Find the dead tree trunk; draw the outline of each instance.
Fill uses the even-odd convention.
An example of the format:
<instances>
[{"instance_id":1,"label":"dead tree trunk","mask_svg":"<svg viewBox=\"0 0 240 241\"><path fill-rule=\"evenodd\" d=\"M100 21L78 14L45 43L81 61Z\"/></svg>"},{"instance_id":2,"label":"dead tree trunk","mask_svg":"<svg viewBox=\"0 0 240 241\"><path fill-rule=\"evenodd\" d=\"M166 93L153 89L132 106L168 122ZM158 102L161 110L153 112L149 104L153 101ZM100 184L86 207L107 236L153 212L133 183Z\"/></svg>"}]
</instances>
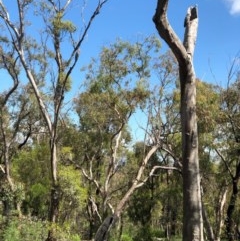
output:
<instances>
[{"instance_id":1,"label":"dead tree trunk","mask_svg":"<svg viewBox=\"0 0 240 241\"><path fill-rule=\"evenodd\" d=\"M189 7L184 23L185 31L184 42L182 43L170 25L167 18L168 0L158 0L156 11L153 20L160 36L164 39L171 49L177 59L179 67L179 71L181 91L181 117L182 139L182 155L183 167L182 171L183 175L183 241L199 241L203 240L203 229L202 212L200 186L199 159L198 158L198 137L196 111L196 79L193 64L193 56L197 34L198 22L197 7Z\"/></svg>"}]
</instances>

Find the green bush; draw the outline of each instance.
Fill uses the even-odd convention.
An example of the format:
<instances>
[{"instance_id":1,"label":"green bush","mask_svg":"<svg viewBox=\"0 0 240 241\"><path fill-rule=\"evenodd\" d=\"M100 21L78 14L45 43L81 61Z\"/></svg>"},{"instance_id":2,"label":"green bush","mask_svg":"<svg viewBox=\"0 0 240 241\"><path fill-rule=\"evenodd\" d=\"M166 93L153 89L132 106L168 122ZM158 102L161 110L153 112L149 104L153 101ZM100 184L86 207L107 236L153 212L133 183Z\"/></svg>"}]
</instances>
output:
<instances>
[{"instance_id":1,"label":"green bush","mask_svg":"<svg viewBox=\"0 0 240 241\"><path fill-rule=\"evenodd\" d=\"M164 238L165 236L164 231L159 229L157 229L147 226L140 228L139 229L138 233L134 236L133 241L144 241L148 240L149 241L153 241L157 239L158 238Z\"/></svg>"},{"instance_id":2,"label":"green bush","mask_svg":"<svg viewBox=\"0 0 240 241\"><path fill-rule=\"evenodd\" d=\"M153 237L152 235L151 228L147 226L142 228L141 228L137 234L133 239L135 241L144 241L148 240L149 241L153 241L152 237Z\"/></svg>"},{"instance_id":3,"label":"green bush","mask_svg":"<svg viewBox=\"0 0 240 241\"><path fill-rule=\"evenodd\" d=\"M6 228L3 235L3 241L41 241L46 239L47 234L46 229L47 231L46 223L29 219L18 219L10 221L10 222Z\"/></svg>"},{"instance_id":4,"label":"green bush","mask_svg":"<svg viewBox=\"0 0 240 241\"><path fill-rule=\"evenodd\" d=\"M9 222L4 231L2 240L5 241L42 241L46 239L47 238L48 230L49 227L47 222L43 221L35 220L29 218L25 218L19 219L15 219ZM81 240L79 236L80 235L70 233L70 229L69 231L66 227L59 227L58 225L57 230L57 237L56 237L58 241L79 241Z\"/></svg>"},{"instance_id":5,"label":"green bush","mask_svg":"<svg viewBox=\"0 0 240 241\"><path fill-rule=\"evenodd\" d=\"M81 239L79 235L75 233L75 234L71 232L71 227L70 227L71 225L66 224L62 226L61 227L57 225L56 226L56 236L55 236L58 241L80 241Z\"/></svg>"},{"instance_id":6,"label":"green bush","mask_svg":"<svg viewBox=\"0 0 240 241\"><path fill-rule=\"evenodd\" d=\"M133 241L132 236L131 238L128 234L124 233L126 234L122 234L121 239L121 241Z\"/></svg>"}]
</instances>

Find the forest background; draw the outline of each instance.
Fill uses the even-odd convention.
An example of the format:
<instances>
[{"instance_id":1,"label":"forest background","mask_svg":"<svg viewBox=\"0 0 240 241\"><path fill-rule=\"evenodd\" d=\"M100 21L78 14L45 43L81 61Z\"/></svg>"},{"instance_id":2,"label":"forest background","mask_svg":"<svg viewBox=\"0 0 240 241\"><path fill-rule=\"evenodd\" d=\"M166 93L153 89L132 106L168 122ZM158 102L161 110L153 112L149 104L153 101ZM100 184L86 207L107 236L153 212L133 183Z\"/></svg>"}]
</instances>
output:
<instances>
[{"instance_id":1,"label":"forest background","mask_svg":"<svg viewBox=\"0 0 240 241\"><path fill-rule=\"evenodd\" d=\"M1 209L1 240L90 240L96 235L98 230L111 213L117 212L118 220L108 236L109 240L152 240L158 238L174 239L181 238L182 227L181 222L182 215L180 131L179 114L179 87L176 61L160 38L155 36L156 32L152 19L155 9L155 2L148 4L141 2L115 2L110 0L97 2L57 1L17 1L15 6L1 3L2 34L1 39ZM239 216L238 182L240 177L239 144L239 66L238 43L239 35L236 31L239 19L238 14L239 9L238 2L202 1L199 3L200 23L194 61L196 66L198 93L197 105L199 121L200 151L200 162L202 179L205 233L209 240L224 238L230 240L239 239ZM185 13L191 2L182 4L170 1L169 19L179 36L183 35ZM30 15L24 14L26 9Z\"/></svg>"}]
</instances>

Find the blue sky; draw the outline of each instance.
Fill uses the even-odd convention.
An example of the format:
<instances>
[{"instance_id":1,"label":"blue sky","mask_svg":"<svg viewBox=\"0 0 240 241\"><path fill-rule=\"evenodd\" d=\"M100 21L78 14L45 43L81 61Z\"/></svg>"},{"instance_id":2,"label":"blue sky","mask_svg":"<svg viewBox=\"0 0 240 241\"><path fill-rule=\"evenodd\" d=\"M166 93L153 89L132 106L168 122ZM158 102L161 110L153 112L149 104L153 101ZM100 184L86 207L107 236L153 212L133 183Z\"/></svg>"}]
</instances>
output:
<instances>
[{"instance_id":1,"label":"blue sky","mask_svg":"<svg viewBox=\"0 0 240 241\"><path fill-rule=\"evenodd\" d=\"M189 6L197 4L199 12L199 25L197 41L195 52L194 61L195 69L197 77L207 82L224 86L226 86L229 69L232 61L240 50L240 0L190 0L186 1L170 0L168 16L171 24L181 40L183 38L184 30L183 24L187 9ZM152 18L155 12L157 0L110 0L94 23L81 50L80 64L84 64L88 63L90 57L97 56L100 50L101 46L111 43L118 37L131 41L135 41L138 35L144 35L157 34ZM138 140L143 138L144 134L142 127L146 117L138 115L133 116L130 123L133 133L133 138ZM163 51L169 48L161 39Z\"/></svg>"},{"instance_id":2,"label":"blue sky","mask_svg":"<svg viewBox=\"0 0 240 241\"><path fill-rule=\"evenodd\" d=\"M199 25L197 42L195 52L194 63L197 76L202 80L216 84L225 85L229 68L232 60L240 50L240 0L190 0L186 1L170 0L168 16L171 24L175 31L182 40L184 29L183 24L186 12L189 6L197 4L199 11ZM101 46L109 44L119 37L125 40L133 41L137 39L137 35L141 34L143 35L158 34L152 21L152 17L155 11L157 0L110 0L95 21L81 50L80 64L84 64L88 61L90 56L97 56L100 50ZM167 48L166 44L162 41L164 52Z\"/></svg>"},{"instance_id":3,"label":"blue sky","mask_svg":"<svg viewBox=\"0 0 240 241\"><path fill-rule=\"evenodd\" d=\"M205 81L224 86L227 80L227 75L231 62L240 50L240 0L190 0L184 1L174 0L170 0L168 15L170 23L180 38L183 39L184 29L183 24L187 9L189 6L197 4L199 11L199 27L194 62L197 77ZM139 35L147 36L153 34L157 34L152 18L155 12L157 0L108 0L107 3L94 21L86 38L82 46L80 58L77 68L74 72L77 76L81 75L79 71L80 67L89 63L91 57L97 57L103 45L107 45L114 42L118 38L129 41L136 41ZM87 6L86 9L92 9L99 0L84 0L80 1L75 1L79 8L69 10L69 15L72 20L81 27L82 21L80 14L81 4L86 2ZM76 92L81 83L82 77L74 81L74 91ZM163 51L166 51L167 47L165 43L161 40L163 47ZM5 74L0 70L0 78L4 80ZM10 8L13 9L6 0ZM12 13L11 17L15 17ZM85 19L87 23L87 15Z\"/></svg>"}]
</instances>

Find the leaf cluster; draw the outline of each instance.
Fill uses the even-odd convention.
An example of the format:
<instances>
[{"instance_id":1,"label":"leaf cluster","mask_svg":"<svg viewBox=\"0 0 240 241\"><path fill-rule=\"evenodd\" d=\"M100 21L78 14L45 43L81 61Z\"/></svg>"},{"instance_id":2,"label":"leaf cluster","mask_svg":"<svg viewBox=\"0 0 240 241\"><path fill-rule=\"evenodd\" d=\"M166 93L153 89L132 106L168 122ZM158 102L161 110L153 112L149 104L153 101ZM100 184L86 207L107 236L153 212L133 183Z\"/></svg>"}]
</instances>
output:
<instances>
[{"instance_id":1,"label":"leaf cluster","mask_svg":"<svg viewBox=\"0 0 240 241\"><path fill-rule=\"evenodd\" d=\"M62 11L58 11L60 12L57 12L53 19L51 21L53 29L52 28L53 34L53 35L60 36L60 34L68 33L72 33L76 31L76 28L72 22L68 20L64 20L63 17L64 17L64 13Z\"/></svg>"}]
</instances>

